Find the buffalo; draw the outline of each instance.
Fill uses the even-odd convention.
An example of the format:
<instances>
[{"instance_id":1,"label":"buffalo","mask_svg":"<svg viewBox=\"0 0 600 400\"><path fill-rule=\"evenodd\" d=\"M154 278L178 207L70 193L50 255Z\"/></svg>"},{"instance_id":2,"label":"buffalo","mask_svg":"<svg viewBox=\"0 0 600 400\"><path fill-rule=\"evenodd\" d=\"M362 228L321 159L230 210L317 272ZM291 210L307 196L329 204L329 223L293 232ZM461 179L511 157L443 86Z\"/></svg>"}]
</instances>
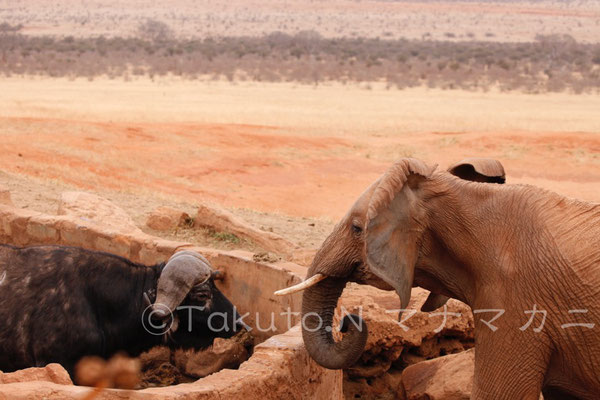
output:
<instances>
[{"instance_id":1,"label":"buffalo","mask_svg":"<svg viewBox=\"0 0 600 400\"><path fill-rule=\"evenodd\" d=\"M165 344L172 348L189 348L200 349L210 346L216 337L228 338L246 327L232 304L215 285L214 280L218 272L212 270L208 261L197 252L183 251L174 254L167 262L149 266L142 265L112 254L65 246L38 246L22 248L0 244L0 370L11 371L28 367L39 367L53 362L62 364L71 375L78 360L87 355L95 355L107 358L121 350L134 357L158 344Z\"/></svg>"}]
</instances>

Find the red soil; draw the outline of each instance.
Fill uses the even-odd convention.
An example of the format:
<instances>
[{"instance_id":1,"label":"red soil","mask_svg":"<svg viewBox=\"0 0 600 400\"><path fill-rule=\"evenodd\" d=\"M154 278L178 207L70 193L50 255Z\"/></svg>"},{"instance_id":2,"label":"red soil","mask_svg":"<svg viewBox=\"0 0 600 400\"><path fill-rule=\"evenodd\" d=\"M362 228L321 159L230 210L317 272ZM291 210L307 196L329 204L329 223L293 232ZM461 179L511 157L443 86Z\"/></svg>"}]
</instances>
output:
<instances>
[{"instance_id":1,"label":"red soil","mask_svg":"<svg viewBox=\"0 0 600 400\"><path fill-rule=\"evenodd\" d=\"M190 203L209 200L231 207L241 207L296 216L324 216L338 219L359 194L390 165L393 159L408 154L394 154L389 150L404 146L413 150L414 155L431 163L439 163L442 168L467 156L489 156L501 160L506 168L509 182L537 184L570 196L599 201L600 197L597 188L600 181L600 135L587 133L542 133L506 132L480 134L476 133L433 133L380 137L343 138L306 136L298 132L268 126L196 124L143 124L101 123L69 120L19 118L0 118L3 131L0 147L0 169L18 174L61 181L85 189L134 190L160 192Z\"/></svg>"}]
</instances>

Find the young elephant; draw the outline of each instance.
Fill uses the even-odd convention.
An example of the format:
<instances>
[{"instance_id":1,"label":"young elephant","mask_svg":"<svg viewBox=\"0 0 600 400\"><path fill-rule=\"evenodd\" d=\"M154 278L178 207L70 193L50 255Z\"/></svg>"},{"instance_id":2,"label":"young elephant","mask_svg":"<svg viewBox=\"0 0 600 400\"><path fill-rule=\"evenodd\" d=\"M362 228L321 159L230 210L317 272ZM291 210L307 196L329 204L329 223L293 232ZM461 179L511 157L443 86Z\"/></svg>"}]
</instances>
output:
<instances>
[{"instance_id":1,"label":"young elephant","mask_svg":"<svg viewBox=\"0 0 600 400\"><path fill-rule=\"evenodd\" d=\"M401 159L363 193L325 241L315 257L303 285L303 338L309 354L325 368L347 368L361 356L368 331L358 316L346 316L342 322L343 339L337 343L332 336L332 320L337 301L346 283L352 281L396 291L404 308L408 305L412 285L429 289L443 303L444 295L466 302L474 310L476 354L472 399L538 399L541 390L546 400L572 398L593 399L600 393L600 333L597 326L600 316L600 205L577 201L528 185L497 185L464 181L446 172L433 173L435 169L416 159Z\"/></svg>"}]
</instances>

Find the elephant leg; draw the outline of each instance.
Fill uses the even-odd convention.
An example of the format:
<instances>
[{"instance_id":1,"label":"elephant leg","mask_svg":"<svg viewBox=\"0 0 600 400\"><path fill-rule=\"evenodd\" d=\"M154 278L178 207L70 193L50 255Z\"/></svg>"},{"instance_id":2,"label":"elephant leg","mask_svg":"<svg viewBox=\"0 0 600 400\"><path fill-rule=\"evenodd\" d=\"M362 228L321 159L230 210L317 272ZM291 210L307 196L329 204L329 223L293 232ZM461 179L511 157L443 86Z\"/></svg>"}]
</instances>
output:
<instances>
[{"instance_id":1,"label":"elephant leg","mask_svg":"<svg viewBox=\"0 0 600 400\"><path fill-rule=\"evenodd\" d=\"M536 336L522 337L515 337L515 335L504 335L499 331L481 336L477 334L475 352L475 374L471 399L484 400L511 400L516 399L539 400L549 357L549 348L544 337L540 334Z\"/></svg>"}]
</instances>

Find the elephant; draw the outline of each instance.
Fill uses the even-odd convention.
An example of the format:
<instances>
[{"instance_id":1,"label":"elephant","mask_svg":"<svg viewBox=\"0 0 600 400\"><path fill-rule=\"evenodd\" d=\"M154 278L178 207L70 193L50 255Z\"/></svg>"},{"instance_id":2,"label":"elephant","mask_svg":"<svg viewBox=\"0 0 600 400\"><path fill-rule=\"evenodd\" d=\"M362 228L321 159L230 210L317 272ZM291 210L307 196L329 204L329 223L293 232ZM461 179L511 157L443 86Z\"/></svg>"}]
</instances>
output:
<instances>
[{"instance_id":1,"label":"elephant","mask_svg":"<svg viewBox=\"0 0 600 400\"><path fill-rule=\"evenodd\" d=\"M302 307L302 330L305 347L312 358L323 367L337 369L349 368L361 356L369 330L359 315L345 315L340 324L341 340L334 340L332 323L338 300L347 282L357 282L397 292L403 310L408 306L413 285L427 289L432 293L421 310L426 311L441 307L448 298L457 299L472 307L475 323L475 370L471 399L538 399L541 391L546 399L597 398L600 393L600 323L600 204L580 201L529 185L495 184L504 182L504 169L496 160L471 159L451 167L449 171L439 171L421 160L405 158L396 162L360 196L317 251L303 283L281 291L286 294L304 289Z\"/></svg>"}]
</instances>

